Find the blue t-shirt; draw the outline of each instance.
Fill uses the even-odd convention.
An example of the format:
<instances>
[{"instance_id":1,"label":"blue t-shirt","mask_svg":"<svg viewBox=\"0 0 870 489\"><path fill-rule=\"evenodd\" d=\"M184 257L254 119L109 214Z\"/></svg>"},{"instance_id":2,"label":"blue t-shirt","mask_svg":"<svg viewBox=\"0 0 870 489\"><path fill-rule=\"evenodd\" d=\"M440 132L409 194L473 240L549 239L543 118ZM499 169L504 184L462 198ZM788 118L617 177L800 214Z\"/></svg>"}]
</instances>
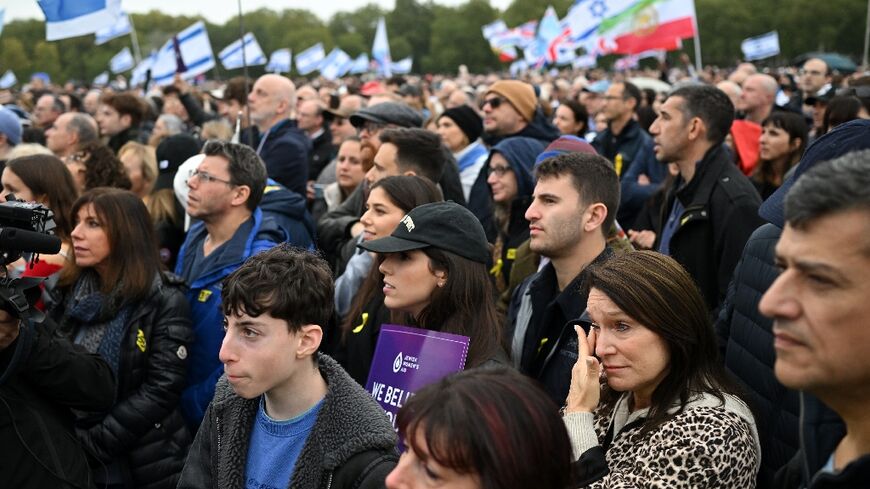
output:
<instances>
[{"instance_id":1,"label":"blue t-shirt","mask_svg":"<svg viewBox=\"0 0 870 489\"><path fill-rule=\"evenodd\" d=\"M252 431L248 450L245 477L247 489L283 489L288 487L298 458L315 423L323 400L314 405L311 409L292 419L283 421L277 421L269 417L265 411L265 398L261 396L260 404Z\"/></svg>"}]
</instances>

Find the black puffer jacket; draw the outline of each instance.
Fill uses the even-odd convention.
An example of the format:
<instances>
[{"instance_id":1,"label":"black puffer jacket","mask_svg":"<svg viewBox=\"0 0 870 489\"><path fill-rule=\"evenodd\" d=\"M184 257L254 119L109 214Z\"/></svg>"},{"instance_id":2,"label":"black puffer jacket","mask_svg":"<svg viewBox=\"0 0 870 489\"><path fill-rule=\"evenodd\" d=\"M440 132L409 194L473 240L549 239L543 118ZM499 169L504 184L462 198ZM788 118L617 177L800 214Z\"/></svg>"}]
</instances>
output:
<instances>
[{"instance_id":1,"label":"black puffer jacket","mask_svg":"<svg viewBox=\"0 0 870 489\"><path fill-rule=\"evenodd\" d=\"M319 358L319 370L328 386L328 391L314 425L297 460L289 487L296 489L312 489L317 488L348 489L353 488L372 489L383 487L384 479L396 464L396 435L383 410L362 387L352 380L336 361L322 353ZM214 399L208 409L185 466L178 489L241 489L245 487L245 468L251 432L261 398L243 399L234 393L226 378L222 377L217 385Z\"/></svg>"},{"instance_id":2,"label":"black puffer jacket","mask_svg":"<svg viewBox=\"0 0 870 489\"><path fill-rule=\"evenodd\" d=\"M79 438L85 447L97 461L96 470L100 470L101 464L119 461L126 487L158 489L175 487L185 459L191 438L179 409L181 393L185 385L187 369L187 346L192 340L189 306L183 292L183 281L177 276L165 274L155 278L150 295L133 308L121 347L118 369L116 402L107 413L94 416L92 422L78 431ZM75 338L82 324L68 317L61 317L60 327L71 338Z\"/></svg>"},{"instance_id":3,"label":"black puffer jacket","mask_svg":"<svg viewBox=\"0 0 870 489\"><path fill-rule=\"evenodd\" d=\"M798 431L800 406L798 392L788 389L778 382L774 374L775 352L773 346L772 320L759 312L758 304L762 296L774 281L779 273L774 263L774 249L782 230L773 224L766 224L755 231L747 242L716 324L716 329L720 342L720 348L726 369L738 379L746 390L757 421L762 452L761 464L758 476L758 487L762 489L770 487L775 473L793 457L799 447Z\"/></svg>"}]
</instances>

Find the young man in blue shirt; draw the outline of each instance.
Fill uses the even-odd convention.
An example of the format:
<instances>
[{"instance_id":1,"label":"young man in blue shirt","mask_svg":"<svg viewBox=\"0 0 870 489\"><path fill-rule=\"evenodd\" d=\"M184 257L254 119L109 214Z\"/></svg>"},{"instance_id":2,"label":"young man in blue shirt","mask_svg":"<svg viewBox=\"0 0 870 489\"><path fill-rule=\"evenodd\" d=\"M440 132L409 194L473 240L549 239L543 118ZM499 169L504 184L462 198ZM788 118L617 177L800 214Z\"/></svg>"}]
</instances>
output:
<instances>
[{"instance_id":1,"label":"young man in blue shirt","mask_svg":"<svg viewBox=\"0 0 870 489\"><path fill-rule=\"evenodd\" d=\"M323 338L323 328L333 311L333 286L330 269L325 261L309 252L281 244L250 259L224 280L222 294L226 334L219 354L226 373L218 383L214 399L207 411L182 474L178 488L273 488L296 487L369 488L382 487L385 477L396 463L396 435L382 408L333 360L317 351Z\"/></svg>"}]
</instances>

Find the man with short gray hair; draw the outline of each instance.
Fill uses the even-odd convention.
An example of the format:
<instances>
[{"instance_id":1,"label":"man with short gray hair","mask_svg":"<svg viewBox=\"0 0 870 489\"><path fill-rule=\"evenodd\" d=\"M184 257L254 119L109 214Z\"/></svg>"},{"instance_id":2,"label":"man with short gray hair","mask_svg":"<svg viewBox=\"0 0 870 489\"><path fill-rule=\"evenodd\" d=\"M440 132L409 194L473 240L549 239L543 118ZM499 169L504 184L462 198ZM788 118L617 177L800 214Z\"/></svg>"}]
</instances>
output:
<instances>
[{"instance_id":1,"label":"man with short gray hair","mask_svg":"<svg viewBox=\"0 0 870 489\"><path fill-rule=\"evenodd\" d=\"M770 114L774 108L777 90L779 89L778 83L772 76L765 74L756 74L748 76L743 84L742 90L737 107L745 115L745 119L760 125Z\"/></svg>"},{"instance_id":2,"label":"man with short gray hair","mask_svg":"<svg viewBox=\"0 0 870 489\"><path fill-rule=\"evenodd\" d=\"M46 132L46 145L58 158L65 159L80 150L86 145L99 140L96 121L88 114L68 112L58 117Z\"/></svg>"}]
</instances>

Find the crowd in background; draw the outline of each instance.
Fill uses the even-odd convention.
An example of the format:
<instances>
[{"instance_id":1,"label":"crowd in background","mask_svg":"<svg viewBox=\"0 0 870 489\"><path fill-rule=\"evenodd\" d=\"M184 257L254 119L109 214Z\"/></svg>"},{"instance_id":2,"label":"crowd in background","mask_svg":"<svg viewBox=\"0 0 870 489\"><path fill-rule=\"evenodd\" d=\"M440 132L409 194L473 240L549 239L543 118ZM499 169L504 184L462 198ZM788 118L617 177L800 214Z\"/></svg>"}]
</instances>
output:
<instances>
[{"instance_id":1,"label":"crowd in background","mask_svg":"<svg viewBox=\"0 0 870 489\"><path fill-rule=\"evenodd\" d=\"M38 75L19 91L0 91L0 195L42 204L53 212L60 252L8 264L8 276L45 278L34 306L48 316L43 323L22 322L4 313L0 325L0 434L10 456L0 466L11 487L428 487L857 487L870 481L870 443L863 411L870 365L865 359L870 206L870 115L870 75L837 73L814 57L799 66L764 71L747 62L729 70L681 66L613 73L597 69L500 76L496 74L295 81L277 74L191 84L178 75L170 86L127 89L122 79L106 87L54 84ZM365 387L383 324L399 324L470 337L465 371L424 388L404 404L396 423L405 452L398 458L396 433Z\"/></svg>"}]
</instances>

